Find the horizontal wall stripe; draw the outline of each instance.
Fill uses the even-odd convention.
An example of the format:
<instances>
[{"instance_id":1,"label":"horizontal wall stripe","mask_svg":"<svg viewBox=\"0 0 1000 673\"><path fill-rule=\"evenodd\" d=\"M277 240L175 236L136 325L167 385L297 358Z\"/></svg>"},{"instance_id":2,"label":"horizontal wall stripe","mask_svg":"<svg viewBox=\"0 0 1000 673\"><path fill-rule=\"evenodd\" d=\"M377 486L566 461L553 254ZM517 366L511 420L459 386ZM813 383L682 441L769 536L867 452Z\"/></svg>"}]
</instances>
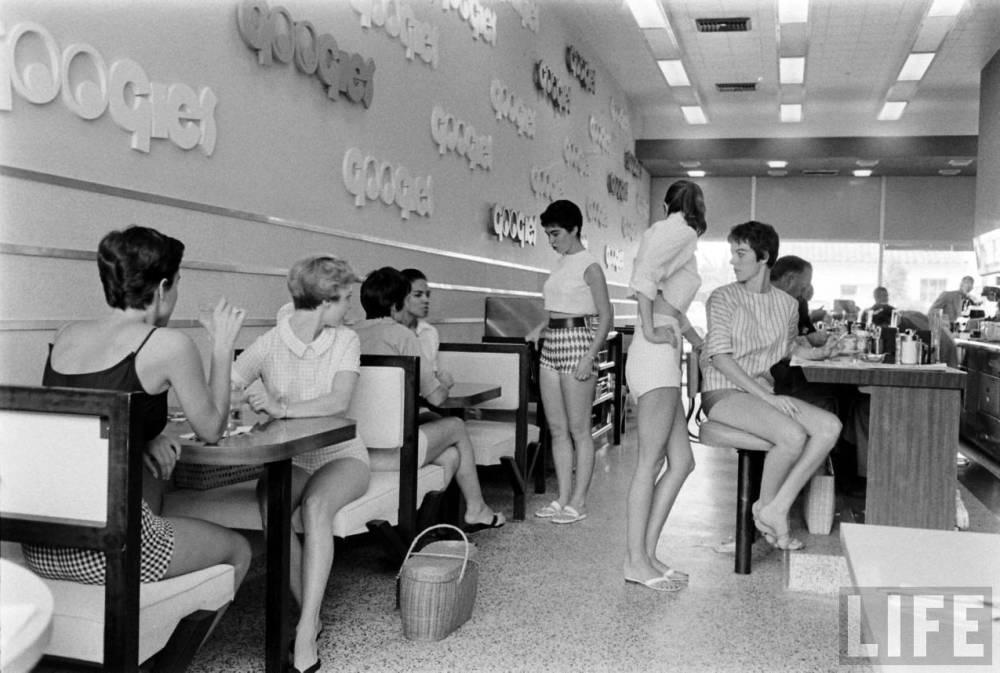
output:
<instances>
[{"instance_id":1,"label":"horizontal wall stripe","mask_svg":"<svg viewBox=\"0 0 1000 673\"><path fill-rule=\"evenodd\" d=\"M5 165L0 165L0 175L72 189L194 211L217 216L277 226L416 252L542 274L549 274L548 269L430 247L401 242L351 231L319 226L294 220L187 200L149 192L118 187L90 181ZM608 282L609 286L627 288L625 283Z\"/></svg>"}]
</instances>

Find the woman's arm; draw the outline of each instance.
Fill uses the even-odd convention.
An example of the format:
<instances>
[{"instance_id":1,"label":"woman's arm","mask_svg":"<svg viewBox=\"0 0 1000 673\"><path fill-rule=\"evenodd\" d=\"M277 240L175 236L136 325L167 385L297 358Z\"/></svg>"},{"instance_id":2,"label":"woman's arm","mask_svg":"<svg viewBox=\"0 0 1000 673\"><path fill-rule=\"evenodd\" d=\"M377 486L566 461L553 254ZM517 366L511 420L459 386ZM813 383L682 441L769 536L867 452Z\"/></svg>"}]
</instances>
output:
<instances>
[{"instance_id":1,"label":"woman's arm","mask_svg":"<svg viewBox=\"0 0 1000 673\"><path fill-rule=\"evenodd\" d=\"M359 377L358 372L343 370L335 374L331 392L306 400L287 400L271 390L255 391L248 396L248 400L255 411L264 412L275 418L296 418L328 416L343 416L349 409L354 389Z\"/></svg>"}]
</instances>

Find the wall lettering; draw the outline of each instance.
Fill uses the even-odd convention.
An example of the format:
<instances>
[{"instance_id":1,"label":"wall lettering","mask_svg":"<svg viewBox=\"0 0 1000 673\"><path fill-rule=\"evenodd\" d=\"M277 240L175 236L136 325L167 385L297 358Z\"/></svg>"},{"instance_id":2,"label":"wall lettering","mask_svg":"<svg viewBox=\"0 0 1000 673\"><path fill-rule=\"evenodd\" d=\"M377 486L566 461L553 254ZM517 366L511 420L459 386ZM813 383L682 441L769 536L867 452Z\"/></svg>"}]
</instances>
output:
<instances>
[{"instance_id":1,"label":"wall lettering","mask_svg":"<svg viewBox=\"0 0 1000 673\"><path fill-rule=\"evenodd\" d=\"M47 29L34 21L15 24L0 49L0 110L13 111L13 90L22 98L36 105L50 104L60 93L64 105L82 119L95 120L108 111L112 120L131 135L131 149L149 153L151 138L168 139L179 148L188 150L198 146L207 157L214 153L217 131L214 115L217 99L211 88L203 87L197 91L182 83L167 84L151 81L141 66L130 59L116 60L108 68L100 53L88 44L72 43L60 54L59 46ZM18 50L23 39L27 44L40 42L45 54L42 61L30 61L30 49ZM71 74L86 70L92 72L93 78L80 77L79 81L71 81ZM89 68L79 67L87 61ZM1 25L0 36L6 35ZM22 63L20 57L31 62Z\"/></svg>"},{"instance_id":2,"label":"wall lettering","mask_svg":"<svg viewBox=\"0 0 1000 673\"><path fill-rule=\"evenodd\" d=\"M555 200L561 198L565 190L565 181L563 176L556 175L546 168L533 167L530 174L530 185L532 190L535 195L543 199L550 200Z\"/></svg>"},{"instance_id":3,"label":"wall lettering","mask_svg":"<svg viewBox=\"0 0 1000 673\"><path fill-rule=\"evenodd\" d=\"M537 88L546 94L556 111L565 114L570 114L570 86L561 83L550 67L542 61L537 61L534 70L534 81Z\"/></svg>"},{"instance_id":4,"label":"wall lettering","mask_svg":"<svg viewBox=\"0 0 1000 673\"><path fill-rule=\"evenodd\" d=\"M490 98L498 120L505 118L513 122L516 126L520 135L524 135L530 138L534 138L536 125L536 111L525 104L524 100L518 97L504 84L495 78L491 83Z\"/></svg>"},{"instance_id":5,"label":"wall lettering","mask_svg":"<svg viewBox=\"0 0 1000 673\"><path fill-rule=\"evenodd\" d=\"M585 203L585 216L588 221L599 228L606 229L609 225L608 219L609 217L604 204L588 196Z\"/></svg>"},{"instance_id":6,"label":"wall lettering","mask_svg":"<svg viewBox=\"0 0 1000 673\"><path fill-rule=\"evenodd\" d=\"M589 132L591 140L606 154L610 151L611 136L607 129L591 114L589 124Z\"/></svg>"},{"instance_id":7,"label":"wall lettering","mask_svg":"<svg viewBox=\"0 0 1000 673\"><path fill-rule=\"evenodd\" d=\"M388 161L381 161L370 155L364 155L358 148L349 148L345 154L342 165L342 173L345 186L350 194L354 196L356 206L363 207L367 201L381 200L386 205L398 205L402 219L409 219L411 211L425 218L433 214L433 184L432 177L414 177L408 169L401 165L394 165Z\"/></svg>"},{"instance_id":8,"label":"wall lettering","mask_svg":"<svg viewBox=\"0 0 1000 673\"><path fill-rule=\"evenodd\" d=\"M458 12L461 19L468 23L473 33L473 39L481 39L488 44L495 47L497 35L497 16L495 11L487 7L479 0L440 0L440 4L443 11L454 10Z\"/></svg>"},{"instance_id":9,"label":"wall lettering","mask_svg":"<svg viewBox=\"0 0 1000 673\"><path fill-rule=\"evenodd\" d=\"M437 68L439 60L439 31L437 27L428 22L418 21L411 6L401 0L350 0L351 7L360 14L360 25L367 29L373 25L383 28L390 37L398 39L405 49L406 59L413 61L415 55L433 68Z\"/></svg>"},{"instance_id":10,"label":"wall lettering","mask_svg":"<svg viewBox=\"0 0 1000 673\"><path fill-rule=\"evenodd\" d=\"M536 0L509 0L511 5L521 18L521 25L536 33L539 31L539 8Z\"/></svg>"},{"instance_id":11,"label":"wall lettering","mask_svg":"<svg viewBox=\"0 0 1000 673\"><path fill-rule=\"evenodd\" d=\"M647 196L643 194L641 189L636 189L636 211L642 220L646 220L649 216L649 201Z\"/></svg>"},{"instance_id":12,"label":"wall lettering","mask_svg":"<svg viewBox=\"0 0 1000 673\"><path fill-rule=\"evenodd\" d=\"M619 201L623 202L628 200L628 183L622 178L612 173L608 173L607 180L607 185L608 193Z\"/></svg>"},{"instance_id":13,"label":"wall lettering","mask_svg":"<svg viewBox=\"0 0 1000 673\"><path fill-rule=\"evenodd\" d=\"M631 241L636 240L637 236L638 228L635 222L632 221L623 216L621 219L621 233L623 237Z\"/></svg>"},{"instance_id":14,"label":"wall lettering","mask_svg":"<svg viewBox=\"0 0 1000 673\"><path fill-rule=\"evenodd\" d=\"M477 135L474 127L446 112L439 106L435 106L432 111L431 120L431 133L434 140L438 145L440 154L450 151L467 158L471 169L482 168L488 170L492 169L492 137L488 135Z\"/></svg>"},{"instance_id":15,"label":"wall lettering","mask_svg":"<svg viewBox=\"0 0 1000 673\"><path fill-rule=\"evenodd\" d=\"M587 177L591 175L591 169L589 160L581 148L568 137L564 140L563 153L563 157L566 164L577 171L582 176Z\"/></svg>"},{"instance_id":16,"label":"wall lettering","mask_svg":"<svg viewBox=\"0 0 1000 673\"><path fill-rule=\"evenodd\" d=\"M622 105L618 104L616 100L612 97L610 100L610 114L613 121L626 133L631 133L630 122L626 108Z\"/></svg>"},{"instance_id":17,"label":"wall lettering","mask_svg":"<svg viewBox=\"0 0 1000 673\"><path fill-rule=\"evenodd\" d=\"M605 245L605 264L607 268L617 271L620 271L624 269L625 257L624 250L618 247L610 245Z\"/></svg>"},{"instance_id":18,"label":"wall lettering","mask_svg":"<svg viewBox=\"0 0 1000 673\"><path fill-rule=\"evenodd\" d=\"M537 238L537 233L539 226L539 215L526 215L522 212L494 204L491 219L493 232L497 235L499 241L509 238L523 248L526 244L535 246Z\"/></svg>"},{"instance_id":19,"label":"wall lettering","mask_svg":"<svg viewBox=\"0 0 1000 673\"><path fill-rule=\"evenodd\" d=\"M640 178L642 175L642 165L634 154L628 150L624 150L624 167L627 172L636 178Z\"/></svg>"},{"instance_id":20,"label":"wall lettering","mask_svg":"<svg viewBox=\"0 0 1000 673\"><path fill-rule=\"evenodd\" d=\"M259 65L270 66L275 58L282 63L294 62L295 68L306 75L315 75L325 87L328 99L336 101L343 94L351 101L369 107L373 99L375 63L371 58L365 60L359 53L349 53L340 49L334 37L328 33L317 35L316 30L309 21L295 21L285 7L269 9L265 0L242 0L237 8L237 23L240 36L249 47L257 52Z\"/></svg>"},{"instance_id":21,"label":"wall lettering","mask_svg":"<svg viewBox=\"0 0 1000 673\"><path fill-rule=\"evenodd\" d=\"M595 93L595 87L596 71L582 56L573 46L567 46L566 51L566 63L568 71L572 75L579 81L584 89L590 93Z\"/></svg>"}]
</instances>

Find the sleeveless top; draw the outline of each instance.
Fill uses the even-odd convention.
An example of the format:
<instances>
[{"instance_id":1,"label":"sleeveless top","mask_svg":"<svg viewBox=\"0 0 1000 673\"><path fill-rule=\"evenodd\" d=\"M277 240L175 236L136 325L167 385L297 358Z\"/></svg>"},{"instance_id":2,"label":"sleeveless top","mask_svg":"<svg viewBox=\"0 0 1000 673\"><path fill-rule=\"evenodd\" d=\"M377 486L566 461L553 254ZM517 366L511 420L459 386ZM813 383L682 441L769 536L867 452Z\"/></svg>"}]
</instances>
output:
<instances>
[{"instance_id":1,"label":"sleeveless top","mask_svg":"<svg viewBox=\"0 0 1000 673\"><path fill-rule=\"evenodd\" d=\"M543 285L544 310L574 315L593 315L598 312L590 288L585 279L584 272L593 264L598 264L597 260L587 249L575 253L561 256L554 266L550 275Z\"/></svg>"},{"instance_id":2,"label":"sleeveless top","mask_svg":"<svg viewBox=\"0 0 1000 673\"><path fill-rule=\"evenodd\" d=\"M168 402L168 391L157 394L146 394L135 370L135 358L157 328L153 328L136 349L116 364L103 370L76 374L65 374L52 369L51 356L53 344L49 344L49 353L45 366L42 382L44 386L115 390L142 393L136 397L135 413L132 419L134 427L141 428L141 436L144 441L149 441L161 433L167 422Z\"/></svg>"}]
</instances>

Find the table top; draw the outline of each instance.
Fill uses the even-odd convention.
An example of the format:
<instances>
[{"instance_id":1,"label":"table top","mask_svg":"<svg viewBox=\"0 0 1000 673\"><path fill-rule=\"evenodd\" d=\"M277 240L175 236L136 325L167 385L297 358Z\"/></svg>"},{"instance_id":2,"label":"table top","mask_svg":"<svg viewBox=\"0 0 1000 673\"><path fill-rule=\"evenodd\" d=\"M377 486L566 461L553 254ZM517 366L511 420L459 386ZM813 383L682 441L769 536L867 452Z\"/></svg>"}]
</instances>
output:
<instances>
[{"instance_id":1,"label":"table top","mask_svg":"<svg viewBox=\"0 0 1000 673\"><path fill-rule=\"evenodd\" d=\"M53 611L53 596L42 580L28 569L6 559L0 559L0 669L6 673L18 673L30 671L41 657L51 635L51 623Z\"/></svg>"},{"instance_id":2,"label":"table top","mask_svg":"<svg viewBox=\"0 0 1000 673\"><path fill-rule=\"evenodd\" d=\"M860 362L847 358L837 358L829 360L805 360L793 356L790 365L800 367L807 381L817 382L877 386L953 389L961 390L965 388L966 373L961 370L948 367L942 364L926 365L904 365Z\"/></svg>"},{"instance_id":3,"label":"table top","mask_svg":"<svg viewBox=\"0 0 1000 673\"><path fill-rule=\"evenodd\" d=\"M438 407L443 408L460 408L472 406L501 396L502 390L499 385L487 383L467 382L456 382L449 391L449 397Z\"/></svg>"},{"instance_id":4,"label":"table top","mask_svg":"<svg viewBox=\"0 0 1000 673\"><path fill-rule=\"evenodd\" d=\"M355 420L328 416L306 418L272 419L264 423L257 423L249 433L224 438L214 445L208 445L196 439L180 439L183 449L180 462L194 464L217 465L231 465L264 464L287 459L304 452L313 450L352 439L356 434ZM185 422L170 422L166 431L175 436L190 432L190 426Z\"/></svg>"}]
</instances>

